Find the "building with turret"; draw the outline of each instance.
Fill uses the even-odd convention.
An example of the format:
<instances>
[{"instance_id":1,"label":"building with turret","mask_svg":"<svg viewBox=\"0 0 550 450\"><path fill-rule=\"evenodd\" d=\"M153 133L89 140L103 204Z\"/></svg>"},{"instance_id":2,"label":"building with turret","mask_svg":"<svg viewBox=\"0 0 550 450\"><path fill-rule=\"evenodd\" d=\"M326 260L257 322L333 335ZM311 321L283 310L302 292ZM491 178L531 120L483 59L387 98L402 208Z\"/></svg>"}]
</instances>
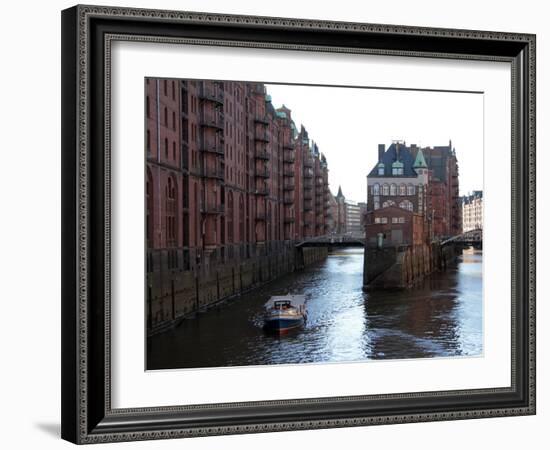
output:
<instances>
[{"instance_id":1,"label":"building with turret","mask_svg":"<svg viewBox=\"0 0 550 450\"><path fill-rule=\"evenodd\" d=\"M378 161L367 177L368 193L367 212L364 220L368 244L415 245L459 234L462 228L461 215L461 202L458 193L458 166L455 150L450 146L421 148L415 145L407 146L404 142L395 141L387 149L383 143L378 146Z\"/></svg>"}]
</instances>

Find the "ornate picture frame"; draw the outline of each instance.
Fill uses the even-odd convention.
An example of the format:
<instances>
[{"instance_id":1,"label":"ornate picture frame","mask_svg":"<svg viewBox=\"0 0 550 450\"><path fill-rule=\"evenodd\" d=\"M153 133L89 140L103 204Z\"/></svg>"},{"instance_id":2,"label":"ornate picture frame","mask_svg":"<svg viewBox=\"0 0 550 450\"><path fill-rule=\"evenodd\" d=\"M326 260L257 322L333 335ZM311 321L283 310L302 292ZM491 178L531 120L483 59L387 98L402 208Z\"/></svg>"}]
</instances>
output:
<instances>
[{"instance_id":1,"label":"ornate picture frame","mask_svg":"<svg viewBox=\"0 0 550 450\"><path fill-rule=\"evenodd\" d=\"M77 444L352 426L492 417L535 414L535 35L523 34L248 16L241 16L78 5L62 12L62 437ZM511 65L512 207L511 370L511 386L478 389L287 399L249 402L197 404L116 409L112 407L112 396L111 313L111 145L111 45L118 41L153 42L160 45L181 43L235 47L450 59L507 62Z\"/></svg>"}]
</instances>

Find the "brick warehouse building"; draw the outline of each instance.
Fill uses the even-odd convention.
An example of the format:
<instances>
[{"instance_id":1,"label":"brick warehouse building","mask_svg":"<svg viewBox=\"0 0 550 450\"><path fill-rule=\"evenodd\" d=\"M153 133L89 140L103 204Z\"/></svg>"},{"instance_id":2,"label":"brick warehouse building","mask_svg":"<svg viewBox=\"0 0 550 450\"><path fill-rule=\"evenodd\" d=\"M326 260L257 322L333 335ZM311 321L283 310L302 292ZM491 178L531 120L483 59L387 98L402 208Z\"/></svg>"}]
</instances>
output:
<instances>
[{"instance_id":1,"label":"brick warehouse building","mask_svg":"<svg viewBox=\"0 0 550 450\"><path fill-rule=\"evenodd\" d=\"M302 125L298 132L287 107L274 108L263 84L256 83L182 80L170 79L146 79L146 222L149 324L150 328L183 315L235 292L238 288L272 276L287 257L286 249L295 241L328 233L331 221L330 198L327 161ZM259 257L268 258L269 267L265 268ZM224 269L232 264L232 273L227 275ZM244 268L248 261L253 265L249 270Z\"/></svg>"},{"instance_id":2,"label":"brick warehouse building","mask_svg":"<svg viewBox=\"0 0 550 450\"><path fill-rule=\"evenodd\" d=\"M367 177L368 191L367 212L365 221L368 244L380 244L379 239L394 245L405 244L414 245L460 234L462 229L461 206L458 182L458 164L455 151L450 142L448 146L419 148L415 145L407 146L401 142L394 142L386 149L384 144L379 145L378 162Z\"/></svg>"}]
</instances>

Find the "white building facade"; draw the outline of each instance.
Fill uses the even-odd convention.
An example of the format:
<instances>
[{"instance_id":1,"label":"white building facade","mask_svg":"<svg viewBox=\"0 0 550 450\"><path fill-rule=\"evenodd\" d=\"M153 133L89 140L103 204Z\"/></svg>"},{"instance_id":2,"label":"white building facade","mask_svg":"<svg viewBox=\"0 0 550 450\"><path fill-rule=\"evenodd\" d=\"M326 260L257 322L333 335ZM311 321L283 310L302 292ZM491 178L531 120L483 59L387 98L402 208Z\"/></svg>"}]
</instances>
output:
<instances>
[{"instance_id":1,"label":"white building facade","mask_svg":"<svg viewBox=\"0 0 550 450\"><path fill-rule=\"evenodd\" d=\"M462 206L463 228L463 232L470 231L476 229L483 229L483 191L474 191L469 195L463 197Z\"/></svg>"}]
</instances>

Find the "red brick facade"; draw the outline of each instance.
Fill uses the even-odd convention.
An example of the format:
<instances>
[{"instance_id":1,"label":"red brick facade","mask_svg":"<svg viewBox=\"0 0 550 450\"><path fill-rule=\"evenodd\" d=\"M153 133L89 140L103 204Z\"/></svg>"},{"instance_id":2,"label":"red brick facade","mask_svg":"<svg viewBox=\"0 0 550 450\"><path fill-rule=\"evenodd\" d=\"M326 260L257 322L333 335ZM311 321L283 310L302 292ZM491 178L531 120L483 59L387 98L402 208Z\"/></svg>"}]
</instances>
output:
<instances>
[{"instance_id":1,"label":"red brick facade","mask_svg":"<svg viewBox=\"0 0 550 450\"><path fill-rule=\"evenodd\" d=\"M330 223L328 172L326 160L303 127L298 132L292 120L290 108L274 108L264 85L258 83L202 81L166 79L146 79L146 169L148 270L207 270L215 264L244 259L273 250L281 243L326 234Z\"/></svg>"},{"instance_id":2,"label":"red brick facade","mask_svg":"<svg viewBox=\"0 0 550 450\"><path fill-rule=\"evenodd\" d=\"M387 150L384 144L380 144L378 150L378 161L367 177L368 186L367 217L365 222L367 243L379 245L378 238L381 229L385 230L386 242L394 244L413 244L421 242L428 243L442 238L459 235L462 231L461 202L459 195L457 155L450 141L448 146L421 148L415 145L408 146L396 140ZM384 218L387 213L393 213L398 210L405 218L412 214L410 221L384 226L376 221ZM391 220L392 215L386 217ZM411 226L418 222L416 227Z\"/></svg>"},{"instance_id":3,"label":"red brick facade","mask_svg":"<svg viewBox=\"0 0 550 450\"><path fill-rule=\"evenodd\" d=\"M368 237L371 241L371 244L375 243L381 233L384 242L394 245L419 245L425 242L425 231L423 215L394 206L387 207L367 212L365 219L365 224L368 228Z\"/></svg>"}]
</instances>

